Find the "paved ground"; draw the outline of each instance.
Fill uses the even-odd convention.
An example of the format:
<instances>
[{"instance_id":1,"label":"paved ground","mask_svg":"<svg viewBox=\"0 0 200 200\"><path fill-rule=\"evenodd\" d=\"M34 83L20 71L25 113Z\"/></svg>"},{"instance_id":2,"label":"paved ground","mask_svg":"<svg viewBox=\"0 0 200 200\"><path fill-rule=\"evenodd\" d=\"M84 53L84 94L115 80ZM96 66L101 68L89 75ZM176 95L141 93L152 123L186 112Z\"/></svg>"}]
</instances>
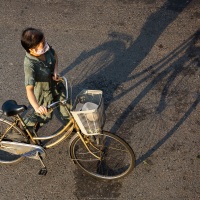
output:
<instances>
[{"instance_id":1,"label":"paved ground","mask_svg":"<svg viewBox=\"0 0 200 200\"><path fill-rule=\"evenodd\" d=\"M200 199L200 170L199 147L200 139L199 130L200 126L199 113L200 109L199 105L200 45L200 34L198 30L200 23L200 2L196 0L109 0L105 1L91 0L86 1L68 0L1 0L0 5L0 42L1 46L0 53L0 89L1 95L0 104L9 99L14 99L21 104L29 105L25 94L24 83L23 64L24 52L20 45L20 35L23 28L30 26L41 28L45 32L47 40L58 51L60 73L67 76L73 84L73 92L74 96L83 88L100 89L104 91L107 118L105 129L111 130L125 139L132 147L136 155L137 165L134 171L129 176L118 181L104 182L96 180L84 174L75 167L69 158L67 152L67 142L49 151L46 161L49 171L46 177L36 175L40 166L37 161L26 159L22 164L11 166L0 166L0 200L25 199L32 200L36 199L61 200L91 199L148 200L183 200L181 199L192 200ZM51 123L54 128L56 123Z\"/></svg>"}]
</instances>

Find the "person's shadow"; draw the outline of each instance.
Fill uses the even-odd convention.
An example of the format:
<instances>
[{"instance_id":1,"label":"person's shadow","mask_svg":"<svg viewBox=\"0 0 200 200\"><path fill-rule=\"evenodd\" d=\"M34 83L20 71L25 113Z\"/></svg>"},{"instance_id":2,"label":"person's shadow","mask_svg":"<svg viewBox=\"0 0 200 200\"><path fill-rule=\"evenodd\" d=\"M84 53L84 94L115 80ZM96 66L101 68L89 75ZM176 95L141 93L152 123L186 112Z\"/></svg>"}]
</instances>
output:
<instances>
[{"instance_id":1,"label":"person's shadow","mask_svg":"<svg viewBox=\"0 0 200 200\"><path fill-rule=\"evenodd\" d=\"M196 39L199 32L192 36L190 38L161 60L156 63L152 64L141 70L139 67L151 50L160 36L165 30L177 17L192 0L184 0L180 1L176 0L168 0L163 6L149 17L141 30L140 34L135 40L129 35L113 32L109 34L109 40L95 48L87 52L82 52L79 57L64 70L60 73L65 76L72 70L76 70L77 78L73 86L73 91L77 94L80 90L85 88L94 89L100 89L104 91L105 107L107 110L115 102L127 96L129 92L133 91L134 89L138 91L138 85L142 88L132 100L126 99L129 103L115 119L115 122L110 129L111 132L119 132L126 125L129 129L134 126L145 120L149 117L154 119L157 116L162 118L162 115L166 115L166 111L170 103L174 104L173 100L179 93L180 86L171 90L178 76L188 72L192 74L197 69L191 69L187 62L195 63L195 59L188 58L188 52ZM193 97L188 103L186 107L179 112L178 118L169 120L173 121L173 125L166 131L146 150L142 151L137 160L137 165L144 161L164 143L183 123L197 106L200 99L199 94L194 92ZM90 190L97 190L93 195L109 198L120 196L119 187L112 186L108 183L101 183L89 177L85 178L85 182L81 177L80 173L75 171L76 185L77 186L76 195L78 199L90 196ZM153 91L158 90L158 86L160 92L156 103L150 111L144 107L137 112L137 107L142 101L145 102L145 98ZM104 188L108 188L114 192L107 193L101 192L99 184ZM122 87L127 81L138 80L133 82L129 87ZM130 140L134 133L130 133L130 138L124 138ZM124 133L121 137L127 137Z\"/></svg>"}]
</instances>

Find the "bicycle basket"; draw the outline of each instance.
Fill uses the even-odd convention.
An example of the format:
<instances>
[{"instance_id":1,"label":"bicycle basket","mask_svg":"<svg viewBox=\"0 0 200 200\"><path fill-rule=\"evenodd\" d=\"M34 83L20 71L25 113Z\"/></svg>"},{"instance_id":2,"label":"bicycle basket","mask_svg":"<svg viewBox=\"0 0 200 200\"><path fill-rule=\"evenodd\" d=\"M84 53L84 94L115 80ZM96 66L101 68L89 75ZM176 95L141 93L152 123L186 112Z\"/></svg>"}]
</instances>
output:
<instances>
[{"instance_id":1,"label":"bicycle basket","mask_svg":"<svg viewBox=\"0 0 200 200\"><path fill-rule=\"evenodd\" d=\"M102 94L103 94L101 90L84 90L77 95L77 96L71 112L78 125L83 133L87 135L96 135L101 133L103 125L105 120L104 107Z\"/></svg>"}]
</instances>

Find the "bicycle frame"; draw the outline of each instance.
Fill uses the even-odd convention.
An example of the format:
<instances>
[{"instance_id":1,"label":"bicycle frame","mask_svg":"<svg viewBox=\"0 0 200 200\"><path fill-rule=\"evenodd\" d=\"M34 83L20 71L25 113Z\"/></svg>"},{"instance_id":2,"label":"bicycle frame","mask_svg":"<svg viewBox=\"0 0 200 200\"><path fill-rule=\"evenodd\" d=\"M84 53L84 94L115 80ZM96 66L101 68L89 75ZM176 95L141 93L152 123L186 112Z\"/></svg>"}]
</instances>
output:
<instances>
[{"instance_id":1,"label":"bicycle frame","mask_svg":"<svg viewBox=\"0 0 200 200\"><path fill-rule=\"evenodd\" d=\"M36 135L32 135L35 133L31 133L24 122L21 116L16 114L15 121L13 124L13 126L17 124L17 123L19 120L25 130L26 133L29 137L31 141L35 144L41 145L40 142L41 141L43 141L50 140L62 135L62 134L64 135L53 143L49 145L44 145L43 147L47 149L53 147L58 144L65 139L72 133L73 129L77 130L76 131L76 132L80 132L80 130L74 119L72 115L70 113L70 121L60 130L51 135L47 136L42 136L40 137L35 134ZM52 107L56 105L54 104L58 104L61 102L55 102L50 105L49 106L50 111L48 112L52 112L53 108ZM69 114L70 112L66 105L66 109L68 110Z\"/></svg>"},{"instance_id":2,"label":"bicycle frame","mask_svg":"<svg viewBox=\"0 0 200 200\"><path fill-rule=\"evenodd\" d=\"M79 136L84 145L88 151L89 152L95 157L100 160L101 160L101 157L93 153L88 146L89 142L91 146L101 152L101 150L99 149L91 143L89 139L85 139L84 134L81 133L80 129L77 124L72 115L70 113L70 120L61 130L57 132L52 135L43 137L33 136L32 135L24 123L22 118L18 115L17 117L23 125L25 128L27 134L30 138L33 143L38 145L41 146L41 144L38 142L52 139L57 137L63 134L63 136L58 139L54 142L48 145L42 145L42 147L46 149L53 147L57 145L66 139L72 134L73 130L76 130L76 132ZM13 124L10 128L12 128ZM66 109L68 109L67 106Z\"/></svg>"},{"instance_id":3,"label":"bicycle frame","mask_svg":"<svg viewBox=\"0 0 200 200\"><path fill-rule=\"evenodd\" d=\"M38 137L36 133L31 133L24 122L21 116L18 114L14 116L14 121L10 127L6 131L2 136L0 140L1 141L9 131L12 127L17 126L17 125L19 121L22 125L25 131L26 137L30 139L33 144L40 146L46 149L53 147L57 145L69 137L73 132L74 129L77 134L78 134L81 140L88 151L89 152L95 157L101 161L101 157L93 153L90 149L88 145L89 144L100 152L102 151L95 146L94 146L88 137L87 137L82 133L81 132L79 127L69 109L67 106L67 100L69 96L68 91L67 79L64 77L60 78L60 80L65 82L66 92L66 100L55 102L47 106L50 113L51 112L57 107L57 105L61 104L65 107L69 114L70 118L69 122L60 130L55 132L54 134L48 136L44 136ZM52 143L50 144L41 144L41 141L46 141L57 138L58 136L59 138Z\"/></svg>"},{"instance_id":4,"label":"bicycle frame","mask_svg":"<svg viewBox=\"0 0 200 200\"><path fill-rule=\"evenodd\" d=\"M24 122L21 116L18 113L15 117L14 115L14 121L13 126L17 125L17 124L19 121L22 125L26 133L29 137L33 144L36 144L41 145L40 142L41 141L49 140L57 137L63 134L64 135L53 143L49 145L44 145L43 147L47 149L48 148L50 148L58 144L69 136L72 132L74 128L78 133L80 130L78 126L77 126L73 117L70 112L69 108L65 105L67 105L67 101L69 97L68 86L68 79L63 76L64 77L59 77L59 80L63 82L64 82L66 90L66 100L60 102L60 101L55 102L49 105L48 104L47 110L48 108L49 112L52 112L55 107L57 107L58 104L63 104L68 112L70 117L70 121L59 131L55 133L52 135L44 137L39 137L36 135L32 135L36 133L31 133ZM9 130L5 131L8 132L8 131ZM65 133L65 134L62 133L66 132ZM10 128L12 128L11 126Z\"/></svg>"}]
</instances>

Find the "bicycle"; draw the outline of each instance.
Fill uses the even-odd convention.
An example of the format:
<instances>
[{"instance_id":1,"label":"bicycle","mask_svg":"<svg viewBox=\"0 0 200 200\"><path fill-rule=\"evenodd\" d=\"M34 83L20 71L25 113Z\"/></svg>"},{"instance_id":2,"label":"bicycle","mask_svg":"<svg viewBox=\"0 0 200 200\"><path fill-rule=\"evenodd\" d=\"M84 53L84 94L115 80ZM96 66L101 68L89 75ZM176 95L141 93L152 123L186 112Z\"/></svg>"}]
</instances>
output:
<instances>
[{"instance_id":1,"label":"bicycle","mask_svg":"<svg viewBox=\"0 0 200 200\"><path fill-rule=\"evenodd\" d=\"M25 105L19 105L13 100L9 100L2 104L2 109L0 112L0 163L5 164L11 164L20 162L26 157L39 160L42 165L42 167L39 172L40 175L47 175L47 168L43 161L46 155L46 150L57 145L71 136L72 136L69 142L69 151L70 157L75 164L88 174L96 178L110 180L121 178L125 176L131 172L135 165L135 156L132 149L123 139L116 135L102 129L105 119L102 92L101 90L84 90L78 95L72 108L67 107L68 97L68 80L64 77L60 77L60 79L66 87L66 100L55 102L48 106L48 111L52 112L55 108L61 104L66 108L70 116L70 120L62 129L51 135L38 137L37 133L30 131L24 122L20 113L24 112L27 108ZM84 110L83 107L87 104L93 108L91 109ZM52 139L56 140L51 143L44 143L44 141L51 141ZM18 126L19 122L23 125L23 129ZM10 119L6 119L7 116Z\"/></svg>"}]
</instances>

